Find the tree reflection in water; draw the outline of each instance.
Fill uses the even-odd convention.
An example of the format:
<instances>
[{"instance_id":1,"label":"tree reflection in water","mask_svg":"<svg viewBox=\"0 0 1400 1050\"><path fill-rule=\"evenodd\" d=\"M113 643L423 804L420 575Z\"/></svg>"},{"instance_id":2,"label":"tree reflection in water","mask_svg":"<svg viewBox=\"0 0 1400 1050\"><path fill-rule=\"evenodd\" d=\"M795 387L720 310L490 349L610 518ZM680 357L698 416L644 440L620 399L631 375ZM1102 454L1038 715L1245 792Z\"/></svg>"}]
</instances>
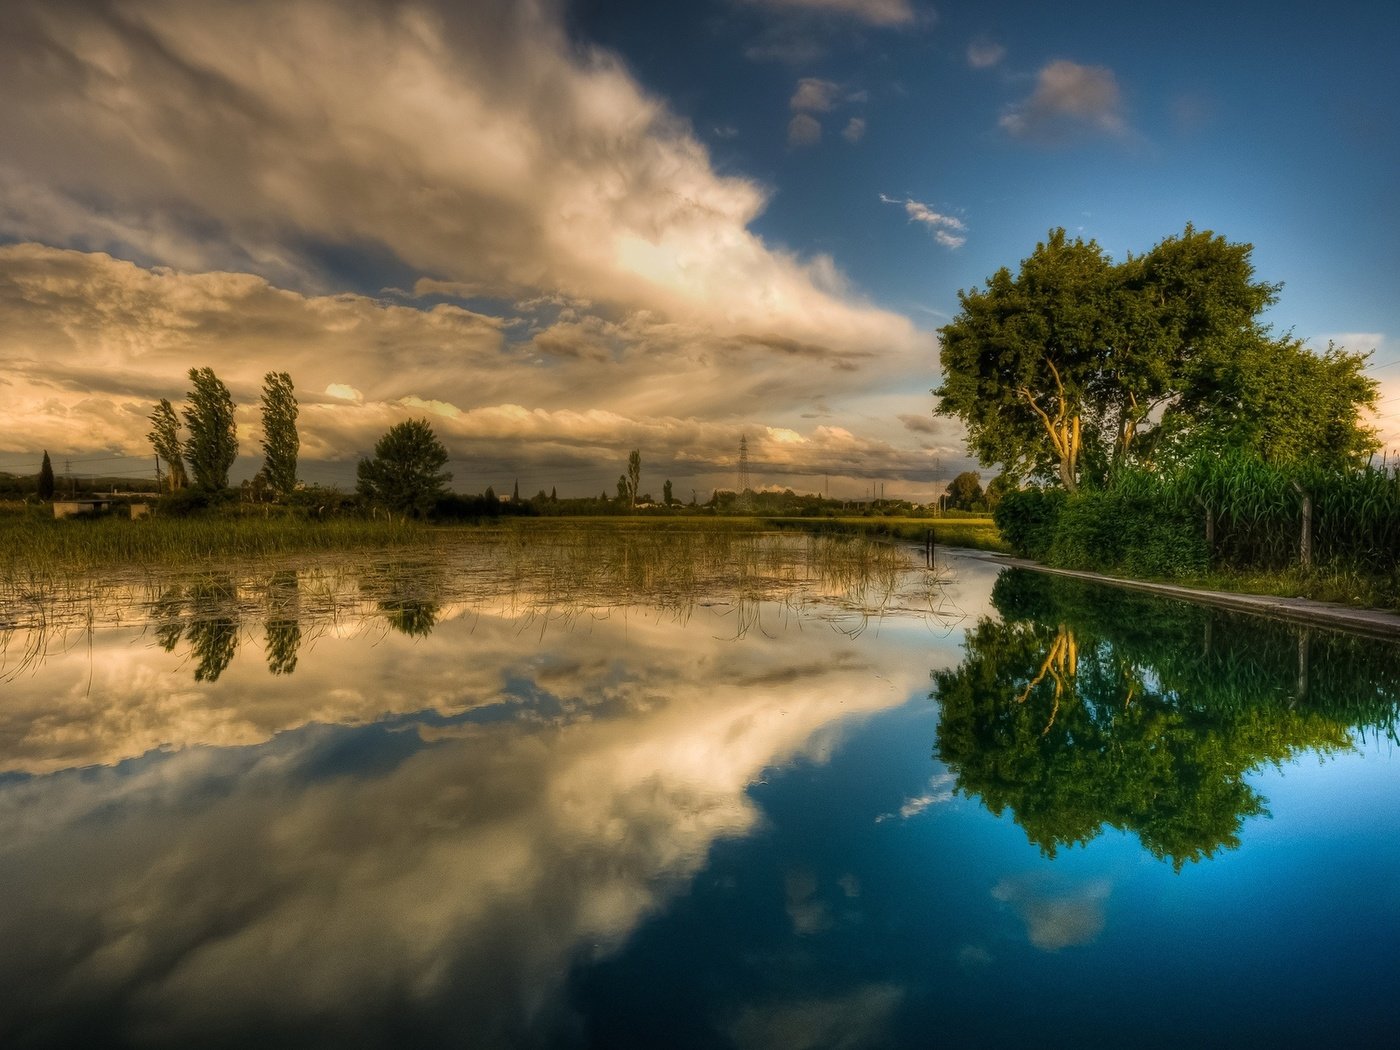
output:
<instances>
[{"instance_id":1,"label":"tree reflection in water","mask_svg":"<svg viewBox=\"0 0 1400 1050\"><path fill-rule=\"evenodd\" d=\"M302 633L298 617L299 585L295 570L281 570L273 574L268 584L268 610L265 622L265 651L268 670L273 675L290 675L296 668Z\"/></svg>"},{"instance_id":2,"label":"tree reflection in water","mask_svg":"<svg viewBox=\"0 0 1400 1050\"><path fill-rule=\"evenodd\" d=\"M1395 739L1400 663L1395 645L1254 618L1012 569L998 579L991 598L1002 619L985 618L967 633L961 665L932 675L941 709L935 756L955 774L958 792L977 796L997 816L1008 810L1031 841L1052 858L1061 847L1088 843L1108 827L1134 833L1151 853L1177 867L1238 847L1245 819L1267 813L1266 801L1245 779L1253 769L1284 763L1305 751L1333 754L1376 732Z\"/></svg>"}]
</instances>

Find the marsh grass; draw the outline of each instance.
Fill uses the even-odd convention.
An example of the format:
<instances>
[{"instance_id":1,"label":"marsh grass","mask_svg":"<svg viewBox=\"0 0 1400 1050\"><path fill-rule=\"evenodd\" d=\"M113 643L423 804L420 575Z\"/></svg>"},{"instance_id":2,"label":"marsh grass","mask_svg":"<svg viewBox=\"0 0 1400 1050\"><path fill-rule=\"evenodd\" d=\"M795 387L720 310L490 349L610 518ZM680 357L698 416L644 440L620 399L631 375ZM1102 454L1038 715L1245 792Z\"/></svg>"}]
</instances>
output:
<instances>
[{"instance_id":1,"label":"marsh grass","mask_svg":"<svg viewBox=\"0 0 1400 1050\"><path fill-rule=\"evenodd\" d=\"M822 534L842 534L886 539L923 546L930 532L934 535L935 545L976 549L1005 553L1011 550L990 517L963 517L913 518L877 518L855 517L827 519L768 519L771 525L778 528L799 530Z\"/></svg>"},{"instance_id":2,"label":"marsh grass","mask_svg":"<svg viewBox=\"0 0 1400 1050\"><path fill-rule=\"evenodd\" d=\"M13 505L0 506L0 581L89 572L111 567L126 568L138 565L192 565L209 560L284 554L403 547L431 542L436 530L422 524L401 519L334 517L322 519L298 515L220 514L185 518L165 517L133 521L117 515L55 520L49 508Z\"/></svg>"},{"instance_id":3,"label":"marsh grass","mask_svg":"<svg viewBox=\"0 0 1400 1050\"><path fill-rule=\"evenodd\" d=\"M920 567L909 548L877 538L847 535L803 535L763 530L754 522L511 522L500 527L391 531L389 543L374 543L384 528L338 532L348 548L303 555L275 546L249 554L177 557L172 554L122 567L103 561L99 570L61 573L26 566L0 581L0 679L32 665L100 626L140 626L167 649L182 639L205 647L200 672L215 678L244 630L262 622L270 649L278 638L288 650L280 664L294 668L296 645L333 626L339 631L372 625L417 636L429 634L439 617L466 607L516 618L523 628L572 623L630 608L646 608L684 621L702 606L718 608L738 635L765 628L765 615L820 620L853 635L891 611L952 619L942 600L941 574ZM204 545L199 551L227 551L229 547Z\"/></svg>"}]
</instances>

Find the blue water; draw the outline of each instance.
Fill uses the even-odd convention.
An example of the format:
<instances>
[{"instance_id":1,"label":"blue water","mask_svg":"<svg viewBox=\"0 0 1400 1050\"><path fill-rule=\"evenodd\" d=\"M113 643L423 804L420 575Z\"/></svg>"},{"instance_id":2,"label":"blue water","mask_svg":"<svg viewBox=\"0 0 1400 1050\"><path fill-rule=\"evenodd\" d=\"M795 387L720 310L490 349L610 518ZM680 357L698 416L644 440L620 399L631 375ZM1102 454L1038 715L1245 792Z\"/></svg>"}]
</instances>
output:
<instances>
[{"instance_id":1,"label":"blue water","mask_svg":"<svg viewBox=\"0 0 1400 1050\"><path fill-rule=\"evenodd\" d=\"M1400 769L1395 732L1400 658L1395 646L1015 575L971 560L953 562L941 612L888 611L856 631L840 618L772 609L763 629L737 633L723 603L677 615L636 606L547 627L507 604L436 609L430 631L405 634L370 623L306 624L293 673L269 674L260 624L242 622L232 659L210 681L184 642L167 651L146 628L112 624L8 678L0 708L0 1042L7 1046L1076 1047L1397 1045L1393 990L1400 985Z\"/></svg>"}]
</instances>

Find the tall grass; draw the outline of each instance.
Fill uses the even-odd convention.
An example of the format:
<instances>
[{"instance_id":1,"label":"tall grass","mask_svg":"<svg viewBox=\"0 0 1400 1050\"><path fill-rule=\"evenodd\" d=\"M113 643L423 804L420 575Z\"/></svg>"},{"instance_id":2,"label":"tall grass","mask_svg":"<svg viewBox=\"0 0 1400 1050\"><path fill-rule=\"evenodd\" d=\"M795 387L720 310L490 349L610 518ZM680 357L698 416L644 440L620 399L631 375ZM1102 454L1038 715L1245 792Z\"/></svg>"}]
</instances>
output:
<instances>
[{"instance_id":1,"label":"tall grass","mask_svg":"<svg viewBox=\"0 0 1400 1050\"><path fill-rule=\"evenodd\" d=\"M0 506L0 581L139 565L190 564L213 558L234 558L328 550L397 547L430 541L433 531L425 525L401 519L367 519L351 517L316 518L288 515L272 517L226 514L181 518L152 518L133 521L115 515L55 520L47 507Z\"/></svg>"}]
</instances>

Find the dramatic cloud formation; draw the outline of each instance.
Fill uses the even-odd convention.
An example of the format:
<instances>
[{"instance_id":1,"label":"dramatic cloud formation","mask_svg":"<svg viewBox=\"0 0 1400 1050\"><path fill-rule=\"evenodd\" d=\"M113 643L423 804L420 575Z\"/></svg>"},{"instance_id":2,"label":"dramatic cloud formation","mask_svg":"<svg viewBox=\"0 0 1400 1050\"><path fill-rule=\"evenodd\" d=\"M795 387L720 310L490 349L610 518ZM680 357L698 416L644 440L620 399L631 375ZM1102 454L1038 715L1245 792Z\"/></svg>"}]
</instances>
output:
<instances>
[{"instance_id":1,"label":"dramatic cloud formation","mask_svg":"<svg viewBox=\"0 0 1400 1050\"><path fill-rule=\"evenodd\" d=\"M939 244L952 249L962 247L966 242L966 225L958 218L938 213L922 202L912 199L897 199L881 194L879 199L885 203L903 206L911 222L916 222L928 227Z\"/></svg>"},{"instance_id":2,"label":"dramatic cloud formation","mask_svg":"<svg viewBox=\"0 0 1400 1050\"><path fill-rule=\"evenodd\" d=\"M255 447L257 394L270 361L293 375L302 403L302 453L311 460L344 461L363 453L388 426L409 414L428 416L456 459L474 462L486 474L458 477L480 489L514 464L539 486L577 477L587 493L616 478L614 465L631 447L647 448L649 469L668 467L728 484L740 437L747 434L755 468L783 476L826 474L931 480L933 462L923 450L902 452L888 442L824 425L800 433L778 421L819 402L833 382L880 385L910 364L899 357L748 331L727 335L634 313L616 321L568 310L520 323L445 303L424 309L352 295L304 296L247 274L187 274L138 266L109 256L26 244L0 247L0 359L6 362L5 397L12 410L0 417L0 448L65 447L70 443L146 457L149 406L157 397L182 398L189 367L214 361L238 403L245 448ZM813 280L834 281L833 272L817 267ZM770 426L744 422L767 414Z\"/></svg>"},{"instance_id":3,"label":"dramatic cloud formation","mask_svg":"<svg viewBox=\"0 0 1400 1050\"><path fill-rule=\"evenodd\" d=\"M1088 130L1120 136L1127 132L1118 83L1113 71L1104 67L1083 66L1067 60L1059 60L1050 63L1040 70L1035 88L1030 97L1007 110L999 120L1001 128L1015 138L1049 141L1061 139L1077 131Z\"/></svg>"},{"instance_id":4,"label":"dramatic cloud formation","mask_svg":"<svg viewBox=\"0 0 1400 1050\"><path fill-rule=\"evenodd\" d=\"M304 460L348 461L407 412L430 414L456 457L477 458L482 470L567 468L593 491L584 460L605 480L618 453L648 438L654 462L689 462L696 480L709 468L729 474L740 435L792 429L821 398L887 389L934 360L933 340L903 317L862 303L832 261L771 248L749 228L767 201L757 182L715 172L703 143L610 54L566 39L556 4L429 6L368 3L177 4L154 0L108 5L30 0L15 5L1 48L0 237L38 242L0 248L0 358L7 371L0 451L101 449L142 456L150 401L182 396L187 368L211 363L247 406L267 369L290 371L303 401ZM899 432L893 423L869 437L812 431L773 449L774 464L825 473L818 450L880 448L886 470ZM834 105L837 85L812 79L798 84L790 142L811 145L822 131L805 109ZM382 300L334 292L344 271L383 269L387 262L411 291ZM909 452L898 476L927 475L921 452ZM893 24L890 5L870 5L871 24ZM257 421L244 409L245 450Z\"/></svg>"}]
</instances>

